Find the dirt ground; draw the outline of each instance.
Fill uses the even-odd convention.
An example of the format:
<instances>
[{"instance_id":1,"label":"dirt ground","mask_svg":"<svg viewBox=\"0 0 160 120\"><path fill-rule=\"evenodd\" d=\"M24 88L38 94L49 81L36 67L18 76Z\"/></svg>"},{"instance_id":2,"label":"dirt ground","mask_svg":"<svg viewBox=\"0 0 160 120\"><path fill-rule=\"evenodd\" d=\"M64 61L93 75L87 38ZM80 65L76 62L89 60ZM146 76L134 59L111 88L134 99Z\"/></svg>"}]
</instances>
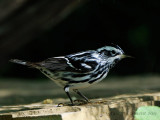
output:
<instances>
[{"instance_id":1,"label":"dirt ground","mask_svg":"<svg viewBox=\"0 0 160 120\"><path fill-rule=\"evenodd\" d=\"M48 99L60 98L64 98L68 99L62 88L61 88L55 84L55 83L48 79L40 80L33 80L35 81L24 79L26 80L18 79L2 79L1 77L0 82L0 106L5 105L16 105L25 104L43 101L43 100ZM140 76L136 75L138 76L112 77L107 77L106 79L99 83L88 88L81 90L80 91L84 93L89 99L100 98L109 97L117 95L127 94L148 93L153 93L159 91L160 91L160 75L142 75ZM72 92L71 91L71 96L74 98L79 98L77 95Z\"/></svg>"}]
</instances>

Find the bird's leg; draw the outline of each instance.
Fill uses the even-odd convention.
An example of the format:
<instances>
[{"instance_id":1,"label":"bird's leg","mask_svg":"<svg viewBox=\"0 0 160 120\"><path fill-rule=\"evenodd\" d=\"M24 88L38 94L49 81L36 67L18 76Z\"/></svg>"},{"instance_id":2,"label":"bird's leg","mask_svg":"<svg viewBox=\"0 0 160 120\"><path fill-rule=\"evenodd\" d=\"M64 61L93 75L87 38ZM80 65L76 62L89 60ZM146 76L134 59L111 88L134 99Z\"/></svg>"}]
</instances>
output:
<instances>
[{"instance_id":1,"label":"bird's leg","mask_svg":"<svg viewBox=\"0 0 160 120\"><path fill-rule=\"evenodd\" d=\"M75 92L83 98L88 102L89 102L88 98L83 95L83 94L78 91L78 89L73 89L74 93Z\"/></svg>"},{"instance_id":2,"label":"bird's leg","mask_svg":"<svg viewBox=\"0 0 160 120\"><path fill-rule=\"evenodd\" d=\"M64 92L65 91L67 95L70 100L71 104L74 105L73 102L72 98L70 97L69 90L69 86L67 84L64 88Z\"/></svg>"}]
</instances>

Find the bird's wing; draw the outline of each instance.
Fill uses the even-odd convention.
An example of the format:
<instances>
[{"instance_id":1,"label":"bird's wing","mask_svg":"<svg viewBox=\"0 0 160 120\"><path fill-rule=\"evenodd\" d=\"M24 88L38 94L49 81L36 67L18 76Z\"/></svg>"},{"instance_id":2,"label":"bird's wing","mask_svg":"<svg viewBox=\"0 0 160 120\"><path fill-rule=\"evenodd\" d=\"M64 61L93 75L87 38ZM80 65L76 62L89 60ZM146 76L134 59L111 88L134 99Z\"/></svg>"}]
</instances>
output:
<instances>
[{"instance_id":1,"label":"bird's wing","mask_svg":"<svg viewBox=\"0 0 160 120\"><path fill-rule=\"evenodd\" d=\"M67 62L65 58L66 57L51 57L53 58L49 58L41 62L37 63L40 67L43 67L52 71L62 71L66 70L66 69L68 66Z\"/></svg>"},{"instance_id":2,"label":"bird's wing","mask_svg":"<svg viewBox=\"0 0 160 120\"><path fill-rule=\"evenodd\" d=\"M61 57L53 57L39 63L39 65L48 69L52 71L63 71L74 72L78 72L83 73L92 71L96 69L99 65L99 64L96 57L93 54L93 52L80 52L82 53L78 53L65 56Z\"/></svg>"}]
</instances>

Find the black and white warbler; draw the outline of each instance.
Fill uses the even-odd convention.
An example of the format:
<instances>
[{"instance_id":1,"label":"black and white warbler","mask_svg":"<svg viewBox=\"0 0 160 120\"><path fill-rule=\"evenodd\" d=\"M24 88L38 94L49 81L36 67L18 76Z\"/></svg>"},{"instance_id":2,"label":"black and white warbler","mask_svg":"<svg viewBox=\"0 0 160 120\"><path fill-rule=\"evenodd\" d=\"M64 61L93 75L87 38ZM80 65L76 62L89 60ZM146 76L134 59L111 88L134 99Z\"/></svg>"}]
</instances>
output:
<instances>
[{"instance_id":1,"label":"black and white warbler","mask_svg":"<svg viewBox=\"0 0 160 120\"><path fill-rule=\"evenodd\" d=\"M119 61L123 58L128 57L130 56L124 55L124 54L123 50L117 45L113 46L107 46L100 48L96 50L90 50L82 52L80 52L64 56L56 57L49 58L41 62L34 62L36 63L15 59L10 60L11 62L29 66L35 68L36 68L42 72L42 73L55 82L55 83L64 88L64 90L69 98L73 106L73 102L71 98L69 93L69 89L71 89L82 97L88 102L88 99L82 94L78 91L78 89L87 87L89 86L97 83L104 79L107 75L110 69L111 68Z\"/></svg>"}]
</instances>

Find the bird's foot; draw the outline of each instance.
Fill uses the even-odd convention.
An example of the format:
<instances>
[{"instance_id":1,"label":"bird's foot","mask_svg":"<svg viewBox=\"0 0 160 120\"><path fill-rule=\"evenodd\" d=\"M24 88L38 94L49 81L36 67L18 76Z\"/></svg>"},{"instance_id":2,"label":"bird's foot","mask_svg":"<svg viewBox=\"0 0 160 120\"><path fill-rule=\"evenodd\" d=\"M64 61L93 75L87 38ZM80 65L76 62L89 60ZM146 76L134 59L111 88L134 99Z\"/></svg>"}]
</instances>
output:
<instances>
[{"instance_id":1,"label":"bird's foot","mask_svg":"<svg viewBox=\"0 0 160 120\"><path fill-rule=\"evenodd\" d=\"M70 106L74 106L74 104L72 103L67 103L69 104L65 103L58 103L57 107Z\"/></svg>"},{"instance_id":2,"label":"bird's foot","mask_svg":"<svg viewBox=\"0 0 160 120\"><path fill-rule=\"evenodd\" d=\"M65 103L58 103L57 107L61 107L65 106Z\"/></svg>"},{"instance_id":3,"label":"bird's foot","mask_svg":"<svg viewBox=\"0 0 160 120\"><path fill-rule=\"evenodd\" d=\"M82 105L86 104L90 102L88 99L88 101L84 100L74 100L75 103L78 103L78 105Z\"/></svg>"}]
</instances>

